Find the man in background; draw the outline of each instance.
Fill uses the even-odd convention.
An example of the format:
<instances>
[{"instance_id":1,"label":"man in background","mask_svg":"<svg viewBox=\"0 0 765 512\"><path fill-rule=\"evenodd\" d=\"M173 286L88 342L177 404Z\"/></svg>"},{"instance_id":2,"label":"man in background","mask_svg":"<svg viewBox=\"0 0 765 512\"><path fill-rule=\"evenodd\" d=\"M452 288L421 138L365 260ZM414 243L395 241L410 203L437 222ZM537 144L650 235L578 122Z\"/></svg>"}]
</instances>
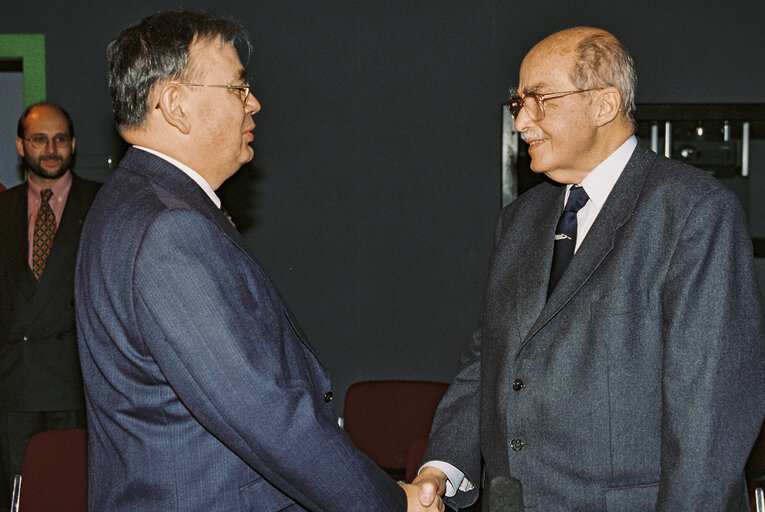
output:
<instances>
[{"instance_id":1,"label":"man in background","mask_svg":"<svg viewBox=\"0 0 765 512\"><path fill-rule=\"evenodd\" d=\"M748 510L743 469L765 414L765 341L762 306L755 279L752 246L742 209L734 194L705 172L657 155L637 142L633 117L636 79L631 58L616 37L600 29L580 27L556 33L537 44L521 62L520 82L509 103L516 128L529 147L532 170L550 178L509 204L499 216L481 320L462 357L460 370L438 409L421 473L416 480L425 504L436 494L446 494L448 502L465 507L476 500L478 485L486 484L489 510L521 510L524 505L539 510L623 511Z\"/></svg>"},{"instance_id":2,"label":"man in background","mask_svg":"<svg viewBox=\"0 0 765 512\"><path fill-rule=\"evenodd\" d=\"M0 194L0 453L2 468L0 487L0 505L10 504L10 482L15 474L20 474L26 446L35 434L47 430L85 427L84 397L76 340L73 285L75 260L82 225L100 184L80 178L71 171L75 145L74 127L69 114L61 107L51 103L40 103L25 109L18 122L16 148L24 163L28 178L26 182Z\"/></svg>"},{"instance_id":3,"label":"man in background","mask_svg":"<svg viewBox=\"0 0 765 512\"><path fill-rule=\"evenodd\" d=\"M163 12L149 17L121 32L108 48L109 84L116 124L123 138L133 145L98 196L86 222L77 267L76 288L78 325L89 420L89 509L102 511L227 511L404 512L409 497L413 510L420 510L416 488L407 485L405 491L354 446L335 421L328 374L298 329L296 322L222 207L215 190L253 156L253 115L261 109L233 43L248 43L242 26L226 18L197 12ZM427 510L444 510L439 499Z\"/></svg>"}]
</instances>

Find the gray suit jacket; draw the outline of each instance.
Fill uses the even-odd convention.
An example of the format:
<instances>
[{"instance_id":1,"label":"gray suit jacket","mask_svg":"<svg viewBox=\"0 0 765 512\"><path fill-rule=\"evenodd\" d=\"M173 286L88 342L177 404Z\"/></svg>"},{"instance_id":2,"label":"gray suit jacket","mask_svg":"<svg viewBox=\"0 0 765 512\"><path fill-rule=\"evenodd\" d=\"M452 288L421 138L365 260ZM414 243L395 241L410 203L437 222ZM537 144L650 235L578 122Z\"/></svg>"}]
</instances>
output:
<instances>
[{"instance_id":1,"label":"gray suit jacket","mask_svg":"<svg viewBox=\"0 0 765 512\"><path fill-rule=\"evenodd\" d=\"M544 182L506 207L499 218L480 325L463 354L460 370L438 410L425 460L444 460L463 470L473 483L487 482L506 474L522 482L526 505L541 510L622 511L747 510L743 466L765 415L765 342L762 307L753 269L752 249L742 209L733 194L706 173L658 156L639 144L553 294L546 300L554 233L565 188ZM452 502L463 507L476 499L476 491L459 492Z\"/></svg>"},{"instance_id":2,"label":"gray suit jacket","mask_svg":"<svg viewBox=\"0 0 765 512\"><path fill-rule=\"evenodd\" d=\"M239 511L390 512L406 510L405 493L368 458L356 450L334 419L328 374L299 331L280 296L226 217L187 175L164 160L140 150L130 149L94 202L83 229L76 275L78 331L89 423L89 509L96 511Z\"/></svg>"}]
</instances>

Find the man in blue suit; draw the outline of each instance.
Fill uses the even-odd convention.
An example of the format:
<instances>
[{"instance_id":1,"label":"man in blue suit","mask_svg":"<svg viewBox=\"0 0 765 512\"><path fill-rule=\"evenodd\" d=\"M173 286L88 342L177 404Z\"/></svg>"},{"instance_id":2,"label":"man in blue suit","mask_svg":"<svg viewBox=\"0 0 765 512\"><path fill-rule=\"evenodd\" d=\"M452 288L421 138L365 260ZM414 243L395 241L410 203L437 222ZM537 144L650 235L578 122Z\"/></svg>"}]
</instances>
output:
<instances>
[{"instance_id":1,"label":"man in blue suit","mask_svg":"<svg viewBox=\"0 0 765 512\"><path fill-rule=\"evenodd\" d=\"M556 33L537 44L526 56L520 68L520 83L509 104L516 128L529 146L532 169L551 178L510 203L499 216L481 320L462 358L459 373L439 406L418 483L425 503L436 493L448 495L447 504L464 507L475 501L483 484L490 510L521 510L524 505L540 511L747 511L744 467L765 415L765 342L762 307L753 268L753 251L742 209L732 192L701 170L658 156L636 141L633 122L635 78L631 57L614 36L602 30L582 27Z\"/></svg>"},{"instance_id":2,"label":"man in blue suit","mask_svg":"<svg viewBox=\"0 0 765 512\"><path fill-rule=\"evenodd\" d=\"M400 487L356 448L335 422L328 373L301 335L294 319L223 210L214 191L252 157L253 115L260 110L233 43L247 40L241 25L226 18L195 12L164 12L149 17L122 32L108 47L109 83L116 123L124 139L133 145L95 201L83 229L76 274L77 317L89 428L89 509L99 511L360 511L405 511L410 496L413 510L420 510L413 486ZM442 502L427 510L443 510Z\"/></svg>"}]
</instances>

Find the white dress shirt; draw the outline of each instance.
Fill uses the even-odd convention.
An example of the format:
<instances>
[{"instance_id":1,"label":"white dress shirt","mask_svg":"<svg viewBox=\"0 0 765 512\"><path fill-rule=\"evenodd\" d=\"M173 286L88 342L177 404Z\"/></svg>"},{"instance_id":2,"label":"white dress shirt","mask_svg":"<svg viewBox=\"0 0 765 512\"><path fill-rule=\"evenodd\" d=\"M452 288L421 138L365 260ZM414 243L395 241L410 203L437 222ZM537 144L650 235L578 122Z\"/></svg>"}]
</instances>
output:
<instances>
[{"instance_id":1,"label":"white dress shirt","mask_svg":"<svg viewBox=\"0 0 765 512\"><path fill-rule=\"evenodd\" d=\"M135 148L152 154L164 160L178 168L187 175L201 187L203 191L207 194L217 207L221 208L221 201L210 185L202 176L186 165L178 161L173 158L158 151L148 148L142 146L134 145Z\"/></svg>"}]
</instances>

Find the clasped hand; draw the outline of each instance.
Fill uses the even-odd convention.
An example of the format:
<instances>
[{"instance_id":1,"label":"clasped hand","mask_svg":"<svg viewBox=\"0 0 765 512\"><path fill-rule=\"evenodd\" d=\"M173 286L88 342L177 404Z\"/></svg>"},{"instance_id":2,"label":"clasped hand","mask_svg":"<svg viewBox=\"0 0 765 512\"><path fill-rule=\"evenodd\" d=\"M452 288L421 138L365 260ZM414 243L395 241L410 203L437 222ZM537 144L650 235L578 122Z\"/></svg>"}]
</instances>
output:
<instances>
[{"instance_id":1,"label":"clasped hand","mask_svg":"<svg viewBox=\"0 0 765 512\"><path fill-rule=\"evenodd\" d=\"M408 507L406 512L431 511L443 512L445 508L441 498L444 494L446 489L446 478L443 472L433 467L425 467L411 484L399 483L406 492Z\"/></svg>"}]
</instances>

